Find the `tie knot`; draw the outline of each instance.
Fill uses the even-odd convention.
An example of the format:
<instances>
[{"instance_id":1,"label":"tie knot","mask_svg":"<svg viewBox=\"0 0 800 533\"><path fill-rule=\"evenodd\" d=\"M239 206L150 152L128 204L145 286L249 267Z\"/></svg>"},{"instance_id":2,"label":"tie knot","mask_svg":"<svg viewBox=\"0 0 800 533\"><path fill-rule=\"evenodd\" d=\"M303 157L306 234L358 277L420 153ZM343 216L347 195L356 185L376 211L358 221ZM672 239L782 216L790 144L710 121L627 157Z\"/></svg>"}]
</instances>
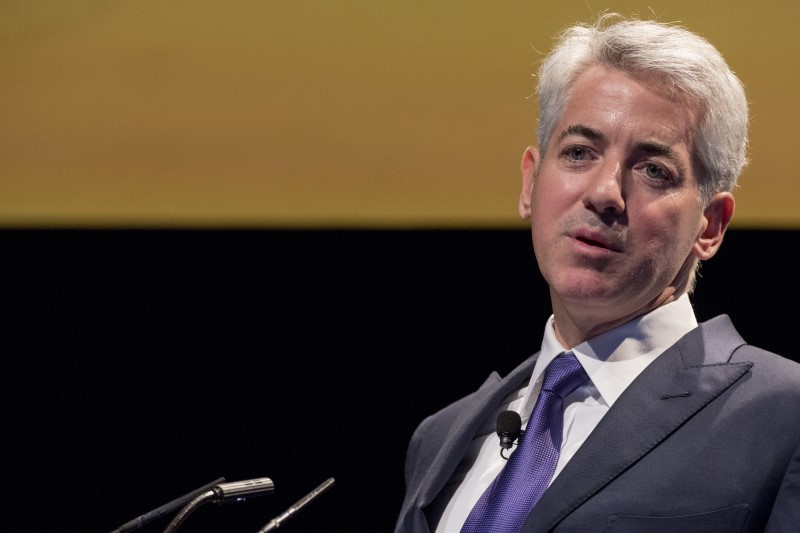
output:
<instances>
[{"instance_id":1,"label":"tie knot","mask_svg":"<svg viewBox=\"0 0 800 533\"><path fill-rule=\"evenodd\" d=\"M563 398L571 393L577 388L588 380L588 376L572 352L565 352L554 359L546 368L542 388L542 390L547 390Z\"/></svg>"}]
</instances>

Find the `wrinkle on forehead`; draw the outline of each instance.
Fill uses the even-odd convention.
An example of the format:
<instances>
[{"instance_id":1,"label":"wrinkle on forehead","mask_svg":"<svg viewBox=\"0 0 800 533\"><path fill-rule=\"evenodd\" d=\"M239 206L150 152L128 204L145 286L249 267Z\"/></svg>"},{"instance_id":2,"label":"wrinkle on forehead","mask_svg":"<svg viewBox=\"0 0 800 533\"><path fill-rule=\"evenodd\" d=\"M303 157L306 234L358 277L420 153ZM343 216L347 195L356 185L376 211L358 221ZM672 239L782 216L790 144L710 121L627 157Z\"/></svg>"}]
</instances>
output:
<instances>
[{"instance_id":1,"label":"wrinkle on forehead","mask_svg":"<svg viewBox=\"0 0 800 533\"><path fill-rule=\"evenodd\" d=\"M690 152L694 152L694 141L698 124L700 106L696 100L673 85L657 83L661 77L645 73L630 73L602 66L593 66L583 72L573 85L557 129L556 140L572 133L593 139L597 134L588 130L578 131L585 127L596 130L593 124L583 124L580 117L593 112L598 119L598 124L609 127L622 126L622 130L632 131L638 129L642 137L639 141L661 141L654 144L665 144L685 143ZM648 93L653 96L655 109L652 115L643 112L636 102L640 96ZM664 112L664 105L668 106L668 112Z\"/></svg>"}]
</instances>

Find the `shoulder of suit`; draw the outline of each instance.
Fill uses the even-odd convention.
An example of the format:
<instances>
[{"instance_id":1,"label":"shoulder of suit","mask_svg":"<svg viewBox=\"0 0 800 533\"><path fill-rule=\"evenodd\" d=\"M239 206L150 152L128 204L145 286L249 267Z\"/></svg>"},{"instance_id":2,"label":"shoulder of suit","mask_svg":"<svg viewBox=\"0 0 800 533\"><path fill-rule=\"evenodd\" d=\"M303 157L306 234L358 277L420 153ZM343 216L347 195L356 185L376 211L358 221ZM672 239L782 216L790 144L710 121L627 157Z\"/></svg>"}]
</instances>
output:
<instances>
[{"instance_id":1,"label":"shoulder of suit","mask_svg":"<svg viewBox=\"0 0 800 533\"><path fill-rule=\"evenodd\" d=\"M800 363L794 361L780 355L749 344L745 344L735 349L731 356L730 362L753 362L754 368L760 371L769 371L784 380L800 383Z\"/></svg>"},{"instance_id":2,"label":"shoulder of suit","mask_svg":"<svg viewBox=\"0 0 800 533\"><path fill-rule=\"evenodd\" d=\"M442 431L438 424L443 420L453 420L472 400L475 396L480 394L483 389L498 382L502 379L497 372L492 372L479 388L442 408L427 417L422 421L417 429L416 433L423 433L430 430L434 427L437 432Z\"/></svg>"}]
</instances>

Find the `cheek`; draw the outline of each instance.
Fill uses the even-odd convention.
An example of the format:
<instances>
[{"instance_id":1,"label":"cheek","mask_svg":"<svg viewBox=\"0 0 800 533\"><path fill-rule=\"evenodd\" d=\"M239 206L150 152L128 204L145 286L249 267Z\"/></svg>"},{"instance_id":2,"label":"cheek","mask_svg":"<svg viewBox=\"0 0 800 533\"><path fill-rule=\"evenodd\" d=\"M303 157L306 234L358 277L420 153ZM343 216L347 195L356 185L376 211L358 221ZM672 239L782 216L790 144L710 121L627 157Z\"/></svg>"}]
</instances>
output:
<instances>
[{"instance_id":1,"label":"cheek","mask_svg":"<svg viewBox=\"0 0 800 533\"><path fill-rule=\"evenodd\" d=\"M541 248L549 243L555 236L557 231L559 216L559 211L555 207L553 203L542 202L532 204L532 209L531 228L533 241L536 250L542 251Z\"/></svg>"},{"instance_id":2,"label":"cheek","mask_svg":"<svg viewBox=\"0 0 800 533\"><path fill-rule=\"evenodd\" d=\"M541 261L545 252L545 247L544 245L548 240L546 236L546 228L544 224L544 220L533 217L531 225L531 237L535 255L538 261Z\"/></svg>"},{"instance_id":3,"label":"cheek","mask_svg":"<svg viewBox=\"0 0 800 533\"><path fill-rule=\"evenodd\" d=\"M534 252L539 267L543 274L553 252L553 245L556 239L557 217L549 205L545 203L538 204L532 204L531 235Z\"/></svg>"},{"instance_id":4,"label":"cheek","mask_svg":"<svg viewBox=\"0 0 800 533\"><path fill-rule=\"evenodd\" d=\"M554 225L554 221L569 210L579 196L577 184L573 183L566 179L562 180L550 173L544 173L536 179L532 190L531 207L534 224L542 226Z\"/></svg>"},{"instance_id":5,"label":"cheek","mask_svg":"<svg viewBox=\"0 0 800 533\"><path fill-rule=\"evenodd\" d=\"M650 255L663 258L675 258L676 263L678 258L683 258L691 253L692 246L696 239L699 221L693 211L691 215L687 214L686 207L671 209L653 209L643 215L639 243L644 244L644 248L650 250Z\"/></svg>"}]
</instances>

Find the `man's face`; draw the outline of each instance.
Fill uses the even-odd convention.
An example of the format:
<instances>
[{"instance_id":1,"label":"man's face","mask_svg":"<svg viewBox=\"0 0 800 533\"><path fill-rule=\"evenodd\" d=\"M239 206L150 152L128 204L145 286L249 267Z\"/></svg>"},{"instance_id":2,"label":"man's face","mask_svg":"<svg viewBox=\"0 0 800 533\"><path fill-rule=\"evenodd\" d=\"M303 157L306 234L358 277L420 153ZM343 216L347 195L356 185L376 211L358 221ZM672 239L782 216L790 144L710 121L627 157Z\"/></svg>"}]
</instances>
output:
<instances>
[{"instance_id":1,"label":"man's face","mask_svg":"<svg viewBox=\"0 0 800 533\"><path fill-rule=\"evenodd\" d=\"M733 209L733 200L727 192L724 207L717 206L717 197L707 210L698 202L699 191L694 158L694 135L698 115L696 107L681 94L614 69L595 66L585 71L574 84L572 94L548 144L547 152L541 156L535 148L529 148L523 159L522 215L532 220L532 238L539 267L549 286L558 322L558 309L610 321L632 318L662 304L685 291L696 256L704 260L715 253ZM710 242L714 230L719 238Z\"/></svg>"}]
</instances>

